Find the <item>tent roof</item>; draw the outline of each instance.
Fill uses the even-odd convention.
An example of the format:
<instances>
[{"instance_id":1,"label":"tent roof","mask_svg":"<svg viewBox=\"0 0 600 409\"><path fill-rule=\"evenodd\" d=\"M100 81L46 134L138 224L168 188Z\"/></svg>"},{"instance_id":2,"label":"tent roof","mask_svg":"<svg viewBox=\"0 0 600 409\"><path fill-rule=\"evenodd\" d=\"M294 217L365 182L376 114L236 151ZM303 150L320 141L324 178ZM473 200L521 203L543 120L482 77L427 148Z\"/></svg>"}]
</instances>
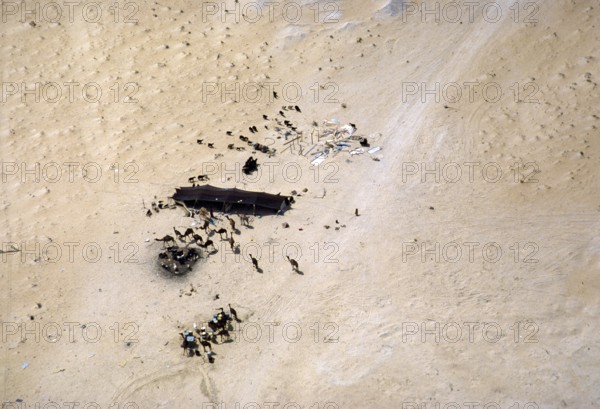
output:
<instances>
[{"instance_id":1,"label":"tent roof","mask_svg":"<svg viewBox=\"0 0 600 409\"><path fill-rule=\"evenodd\" d=\"M256 206L278 211L284 209L287 203L286 202L287 197L265 193L241 190L236 188L220 188L209 185L192 187L182 187L177 189L173 199L177 201L190 202L200 202L223 203L249 205Z\"/></svg>"}]
</instances>

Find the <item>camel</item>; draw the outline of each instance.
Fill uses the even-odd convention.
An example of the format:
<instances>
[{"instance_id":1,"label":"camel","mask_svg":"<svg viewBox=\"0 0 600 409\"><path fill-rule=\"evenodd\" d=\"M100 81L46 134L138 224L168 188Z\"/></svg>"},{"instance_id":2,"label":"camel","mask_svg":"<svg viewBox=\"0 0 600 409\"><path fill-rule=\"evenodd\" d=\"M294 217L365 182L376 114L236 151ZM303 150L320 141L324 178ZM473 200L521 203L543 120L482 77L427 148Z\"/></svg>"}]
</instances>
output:
<instances>
[{"instance_id":1,"label":"camel","mask_svg":"<svg viewBox=\"0 0 600 409\"><path fill-rule=\"evenodd\" d=\"M203 243L204 241L202 237L198 234L193 234L192 237L195 243L199 245Z\"/></svg>"},{"instance_id":2,"label":"camel","mask_svg":"<svg viewBox=\"0 0 600 409\"><path fill-rule=\"evenodd\" d=\"M250 217L247 215L240 214L237 216L239 216L241 223L243 226L250 227Z\"/></svg>"},{"instance_id":3,"label":"camel","mask_svg":"<svg viewBox=\"0 0 600 409\"><path fill-rule=\"evenodd\" d=\"M209 220L205 220L203 224L198 228L204 230L206 233L207 231L207 230L210 224Z\"/></svg>"},{"instance_id":4,"label":"camel","mask_svg":"<svg viewBox=\"0 0 600 409\"><path fill-rule=\"evenodd\" d=\"M238 317L237 312L229 303L228 305L230 313L230 315L235 321L239 323L242 322Z\"/></svg>"},{"instance_id":5,"label":"camel","mask_svg":"<svg viewBox=\"0 0 600 409\"><path fill-rule=\"evenodd\" d=\"M159 241L163 242L163 245L165 245L170 242L171 243L175 246L176 244L175 240L172 236L168 235L166 235L162 238L158 239L155 238L155 241Z\"/></svg>"},{"instance_id":6,"label":"camel","mask_svg":"<svg viewBox=\"0 0 600 409\"><path fill-rule=\"evenodd\" d=\"M233 219L226 215L225 217L229 222L233 233L236 229L235 225L235 221Z\"/></svg>"},{"instance_id":7,"label":"camel","mask_svg":"<svg viewBox=\"0 0 600 409\"><path fill-rule=\"evenodd\" d=\"M225 235L226 240L228 237L227 230L225 228L221 228L218 230L214 230L214 232L219 234L221 239L222 241L223 239L223 232Z\"/></svg>"},{"instance_id":8,"label":"camel","mask_svg":"<svg viewBox=\"0 0 600 409\"><path fill-rule=\"evenodd\" d=\"M214 333L220 329L221 327L219 324L211 320L211 321L207 322L209 323L207 324L211 331L214 337Z\"/></svg>"},{"instance_id":9,"label":"camel","mask_svg":"<svg viewBox=\"0 0 600 409\"><path fill-rule=\"evenodd\" d=\"M187 228L184 233L183 235L185 239L186 238L194 234L194 232L192 228Z\"/></svg>"},{"instance_id":10,"label":"camel","mask_svg":"<svg viewBox=\"0 0 600 409\"><path fill-rule=\"evenodd\" d=\"M224 338L228 339L229 341L231 337L229 331L225 328L221 328L219 331L213 334L213 339L216 343L216 337L219 336L220 338L220 342L222 343Z\"/></svg>"},{"instance_id":11,"label":"camel","mask_svg":"<svg viewBox=\"0 0 600 409\"><path fill-rule=\"evenodd\" d=\"M199 247L206 249L208 246L212 246L213 249L216 249L212 240L208 239L203 243L202 244L198 244Z\"/></svg>"},{"instance_id":12,"label":"camel","mask_svg":"<svg viewBox=\"0 0 600 409\"><path fill-rule=\"evenodd\" d=\"M294 272L298 273L299 271L299 266L297 261L293 259L292 259L288 256L286 256L292 267Z\"/></svg>"},{"instance_id":13,"label":"camel","mask_svg":"<svg viewBox=\"0 0 600 409\"><path fill-rule=\"evenodd\" d=\"M187 237L194 234L194 232L192 228L187 228L183 234L174 228L173 228L176 235L179 240L183 242L186 242Z\"/></svg>"},{"instance_id":14,"label":"camel","mask_svg":"<svg viewBox=\"0 0 600 409\"><path fill-rule=\"evenodd\" d=\"M210 341L206 340L200 339L200 344L203 348L204 353L205 352L212 352L212 347ZM208 347L208 351L207 350Z\"/></svg>"},{"instance_id":15,"label":"camel","mask_svg":"<svg viewBox=\"0 0 600 409\"><path fill-rule=\"evenodd\" d=\"M201 344L203 348L203 350L206 354L208 347L208 352L212 352L212 348L211 344L209 340L210 337L206 331L206 328L203 326L199 332L196 322L195 324L194 322L194 328L195 332L199 334L200 338L199 339L200 346Z\"/></svg>"},{"instance_id":16,"label":"camel","mask_svg":"<svg viewBox=\"0 0 600 409\"><path fill-rule=\"evenodd\" d=\"M214 339L214 337L215 333L220 330L225 329L226 329L228 321L232 320L231 319L230 317L223 313L223 309L221 307L221 317L218 315L208 322L208 326L211 330ZM216 318L221 318L219 319Z\"/></svg>"},{"instance_id":17,"label":"camel","mask_svg":"<svg viewBox=\"0 0 600 409\"><path fill-rule=\"evenodd\" d=\"M252 263L254 267L257 271L259 270L258 261L257 259L252 256L252 254L249 254L250 258L251 256Z\"/></svg>"},{"instance_id":18,"label":"camel","mask_svg":"<svg viewBox=\"0 0 600 409\"><path fill-rule=\"evenodd\" d=\"M193 357L195 355L199 356L200 354L198 350L198 344L196 340L196 337L192 335L190 331L186 331L180 334L183 339L181 346L183 349L183 354L187 353L189 357Z\"/></svg>"},{"instance_id":19,"label":"camel","mask_svg":"<svg viewBox=\"0 0 600 409\"><path fill-rule=\"evenodd\" d=\"M183 234L173 227L174 232L177 238L178 239L183 242L185 242Z\"/></svg>"},{"instance_id":20,"label":"camel","mask_svg":"<svg viewBox=\"0 0 600 409\"><path fill-rule=\"evenodd\" d=\"M228 239L228 241L230 245L232 251L234 251L234 248L235 242L232 234Z\"/></svg>"}]
</instances>

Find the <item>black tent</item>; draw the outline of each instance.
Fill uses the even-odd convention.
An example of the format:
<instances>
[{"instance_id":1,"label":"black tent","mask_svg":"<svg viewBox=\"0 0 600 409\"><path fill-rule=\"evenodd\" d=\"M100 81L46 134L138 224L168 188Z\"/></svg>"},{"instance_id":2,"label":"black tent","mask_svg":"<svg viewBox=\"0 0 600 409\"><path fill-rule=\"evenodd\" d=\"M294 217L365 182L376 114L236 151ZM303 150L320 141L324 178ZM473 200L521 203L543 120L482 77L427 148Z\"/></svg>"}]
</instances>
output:
<instances>
[{"instance_id":1,"label":"black tent","mask_svg":"<svg viewBox=\"0 0 600 409\"><path fill-rule=\"evenodd\" d=\"M291 202L291 198L283 196L259 192L247 191L234 188L220 188L209 185L204 186L186 187L178 188L173 196L174 201L183 202L187 207L196 208L204 207L218 210L244 212L251 211L255 214L258 209L260 213L278 213L283 212L287 209Z\"/></svg>"}]
</instances>

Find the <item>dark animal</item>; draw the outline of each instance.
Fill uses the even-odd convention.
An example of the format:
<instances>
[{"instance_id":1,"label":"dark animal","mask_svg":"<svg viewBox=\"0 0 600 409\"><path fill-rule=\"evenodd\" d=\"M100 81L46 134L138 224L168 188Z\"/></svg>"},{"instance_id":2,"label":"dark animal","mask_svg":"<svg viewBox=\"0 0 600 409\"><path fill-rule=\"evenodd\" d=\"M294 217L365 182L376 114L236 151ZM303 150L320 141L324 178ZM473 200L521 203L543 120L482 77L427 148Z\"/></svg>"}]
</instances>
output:
<instances>
[{"instance_id":1,"label":"dark animal","mask_svg":"<svg viewBox=\"0 0 600 409\"><path fill-rule=\"evenodd\" d=\"M228 241L230 245L232 251L234 251L234 248L235 242L232 234L228 239Z\"/></svg>"},{"instance_id":2,"label":"dark animal","mask_svg":"<svg viewBox=\"0 0 600 409\"><path fill-rule=\"evenodd\" d=\"M203 224L200 228L201 229L205 231L205 233L210 224L209 220L205 220Z\"/></svg>"},{"instance_id":3,"label":"dark animal","mask_svg":"<svg viewBox=\"0 0 600 409\"><path fill-rule=\"evenodd\" d=\"M266 153L270 152L269 151L269 149L266 145L258 144L260 143L255 143L253 146L254 149L261 152Z\"/></svg>"},{"instance_id":4,"label":"dark animal","mask_svg":"<svg viewBox=\"0 0 600 409\"><path fill-rule=\"evenodd\" d=\"M214 336L215 332L219 330L221 327L220 325L212 320L207 323L207 324L210 329L213 336Z\"/></svg>"},{"instance_id":5,"label":"dark animal","mask_svg":"<svg viewBox=\"0 0 600 409\"><path fill-rule=\"evenodd\" d=\"M264 114L263 113L263 118L264 120L268 120L268 116Z\"/></svg>"},{"instance_id":6,"label":"dark animal","mask_svg":"<svg viewBox=\"0 0 600 409\"><path fill-rule=\"evenodd\" d=\"M198 344L196 338L190 332L186 331L184 333L180 333L183 339L181 347L183 348L183 353L185 354L187 353L189 357L193 357L195 355L200 355L198 348Z\"/></svg>"},{"instance_id":7,"label":"dark animal","mask_svg":"<svg viewBox=\"0 0 600 409\"><path fill-rule=\"evenodd\" d=\"M214 143L208 143L208 145L207 143L208 147L212 149L213 147L214 149Z\"/></svg>"},{"instance_id":8,"label":"dark animal","mask_svg":"<svg viewBox=\"0 0 600 409\"><path fill-rule=\"evenodd\" d=\"M227 131L226 134L230 136L232 136L232 131Z\"/></svg>"},{"instance_id":9,"label":"dark animal","mask_svg":"<svg viewBox=\"0 0 600 409\"><path fill-rule=\"evenodd\" d=\"M235 321L239 323L242 322L241 319L238 318L237 311L229 304L228 304L230 315Z\"/></svg>"},{"instance_id":10,"label":"dark animal","mask_svg":"<svg viewBox=\"0 0 600 409\"><path fill-rule=\"evenodd\" d=\"M273 91L273 95L275 99L278 99L278 95L277 92Z\"/></svg>"},{"instance_id":11,"label":"dark animal","mask_svg":"<svg viewBox=\"0 0 600 409\"><path fill-rule=\"evenodd\" d=\"M252 254L249 254L250 258L251 256L252 263L254 267L257 271L259 270L258 261L257 259L252 256Z\"/></svg>"},{"instance_id":12,"label":"dark animal","mask_svg":"<svg viewBox=\"0 0 600 409\"><path fill-rule=\"evenodd\" d=\"M279 111L279 114L283 117L285 118L285 113L284 115L283 111Z\"/></svg>"},{"instance_id":13,"label":"dark animal","mask_svg":"<svg viewBox=\"0 0 600 409\"><path fill-rule=\"evenodd\" d=\"M250 227L250 217L247 215L240 214L237 216L239 216L241 223L243 226Z\"/></svg>"},{"instance_id":14,"label":"dark animal","mask_svg":"<svg viewBox=\"0 0 600 409\"><path fill-rule=\"evenodd\" d=\"M146 213L147 218L148 217L151 217L152 216L152 212L149 208Z\"/></svg>"},{"instance_id":15,"label":"dark animal","mask_svg":"<svg viewBox=\"0 0 600 409\"><path fill-rule=\"evenodd\" d=\"M252 133L256 133L255 132L253 127L249 127L249 131Z\"/></svg>"},{"instance_id":16,"label":"dark animal","mask_svg":"<svg viewBox=\"0 0 600 409\"><path fill-rule=\"evenodd\" d=\"M230 335L229 331L225 328L222 328L216 332L213 336L213 339L216 343L216 337L219 336L220 338L220 342L222 343L224 338L228 340L230 339Z\"/></svg>"},{"instance_id":17,"label":"dark animal","mask_svg":"<svg viewBox=\"0 0 600 409\"><path fill-rule=\"evenodd\" d=\"M193 235L194 233L193 229L191 228L187 228L183 235L184 238L186 238Z\"/></svg>"},{"instance_id":18,"label":"dark animal","mask_svg":"<svg viewBox=\"0 0 600 409\"><path fill-rule=\"evenodd\" d=\"M174 233L175 231L176 236L180 241L185 242L185 235L183 234L173 227Z\"/></svg>"},{"instance_id":19,"label":"dark animal","mask_svg":"<svg viewBox=\"0 0 600 409\"><path fill-rule=\"evenodd\" d=\"M226 240L228 238L227 231L225 228L221 228L218 230L214 230L214 232L219 234L222 241L223 237L223 232L225 235Z\"/></svg>"},{"instance_id":20,"label":"dark animal","mask_svg":"<svg viewBox=\"0 0 600 409\"><path fill-rule=\"evenodd\" d=\"M171 243L174 245L176 245L175 239L171 236L170 235L166 235L162 238L160 239L156 239L155 237L155 241L159 241L163 242L163 245L166 245L166 243Z\"/></svg>"},{"instance_id":21,"label":"dark animal","mask_svg":"<svg viewBox=\"0 0 600 409\"><path fill-rule=\"evenodd\" d=\"M233 232L234 231L236 230L235 225L235 221L233 219L226 215L225 218L226 216L226 218L229 222Z\"/></svg>"},{"instance_id":22,"label":"dark animal","mask_svg":"<svg viewBox=\"0 0 600 409\"><path fill-rule=\"evenodd\" d=\"M294 272L298 272L299 270L299 266L297 261L293 259L292 259L288 256L286 256L292 267Z\"/></svg>"},{"instance_id":23,"label":"dark animal","mask_svg":"<svg viewBox=\"0 0 600 409\"><path fill-rule=\"evenodd\" d=\"M198 175L197 177L199 181L207 181L209 180L209 176L205 174L201 175Z\"/></svg>"},{"instance_id":24,"label":"dark animal","mask_svg":"<svg viewBox=\"0 0 600 409\"><path fill-rule=\"evenodd\" d=\"M201 339L200 341L200 345L202 345L204 353L205 352L207 352L207 348L208 348L208 352L212 352L212 349L210 341Z\"/></svg>"},{"instance_id":25,"label":"dark animal","mask_svg":"<svg viewBox=\"0 0 600 409\"><path fill-rule=\"evenodd\" d=\"M208 239L203 243L202 244L198 244L198 246L205 249L209 246L213 246L212 247L214 250L215 248L213 241Z\"/></svg>"},{"instance_id":26,"label":"dark animal","mask_svg":"<svg viewBox=\"0 0 600 409\"><path fill-rule=\"evenodd\" d=\"M203 144L203 139L197 139L197 144Z\"/></svg>"},{"instance_id":27,"label":"dark animal","mask_svg":"<svg viewBox=\"0 0 600 409\"><path fill-rule=\"evenodd\" d=\"M357 207L355 210L355 216L360 216Z\"/></svg>"},{"instance_id":28,"label":"dark animal","mask_svg":"<svg viewBox=\"0 0 600 409\"><path fill-rule=\"evenodd\" d=\"M301 112L300 108L298 107L300 106L295 105L294 107L297 112Z\"/></svg>"},{"instance_id":29,"label":"dark animal","mask_svg":"<svg viewBox=\"0 0 600 409\"><path fill-rule=\"evenodd\" d=\"M241 136L240 134L239 139L245 142L248 142L248 138L242 135Z\"/></svg>"},{"instance_id":30,"label":"dark animal","mask_svg":"<svg viewBox=\"0 0 600 409\"><path fill-rule=\"evenodd\" d=\"M203 326L199 331L196 324L194 322L194 327L196 332L199 336L199 341L200 345L202 345L204 353L205 352L207 352L207 348L208 348L208 352L212 352L212 347L210 341L209 342L210 337L205 328Z\"/></svg>"}]
</instances>

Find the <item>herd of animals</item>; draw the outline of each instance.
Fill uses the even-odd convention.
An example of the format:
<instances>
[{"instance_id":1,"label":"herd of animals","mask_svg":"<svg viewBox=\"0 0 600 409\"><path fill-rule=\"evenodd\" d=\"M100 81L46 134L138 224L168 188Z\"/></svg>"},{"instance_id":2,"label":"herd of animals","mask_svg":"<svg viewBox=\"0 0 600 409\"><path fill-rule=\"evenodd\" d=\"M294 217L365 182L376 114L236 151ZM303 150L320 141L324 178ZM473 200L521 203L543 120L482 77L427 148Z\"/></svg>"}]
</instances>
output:
<instances>
[{"instance_id":1,"label":"herd of animals","mask_svg":"<svg viewBox=\"0 0 600 409\"><path fill-rule=\"evenodd\" d=\"M216 217L213 212L203 208L190 210L186 207L189 215L197 221L183 232L173 228L173 235L169 234L155 240L163 243L163 250L159 255L159 262L162 268L175 275L180 275L189 272L197 260L203 257L204 251L208 255L218 252L214 242L217 233L222 241L227 241L232 251L238 254L240 250L234 238L235 234L240 235L241 231L236 228L236 221L226 213L223 218ZM230 341L231 321L241 322L234 308L229 305L229 314L225 313L223 308L207 323L210 333L203 325L200 329L195 322L193 331L187 330L181 333L183 352L189 356L202 356L207 358L210 363L214 362L214 353L211 344ZM299 137L298 127L287 118L285 113L302 113L301 109L296 105L293 106L282 106L275 117L270 117L263 113L262 118L270 123L263 126L270 131L269 124L278 135L277 139L287 140L291 137L292 141ZM254 150L254 154L261 153L270 157L276 154L276 150L251 140L243 135L239 135L239 140L244 142ZM258 160L252 156L245 162L243 169L244 174L251 174L259 168ZM199 175L187 179L192 186L209 180L209 175ZM152 210L157 213L164 208L172 208L176 206L158 201L158 204L152 202ZM293 272L302 275L298 261L286 256ZM251 220L248 215L238 214L241 226L250 227ZM252 254L248 254L254 270L262 274L259 262ZM206 146L211 149L215 148L214 143L198 139L196 144ZM246 147L228 143L228 150L244 151ZM253 136L259 133L259 128L254 125L247 128ZM234 131L227 131L226 135L232 137ZM153 212L149 209L146 214L150 218ZM198 350L201 345L204 355ZM279 96L274 92L275 100ZM219 222L225 225L220 227ZM315 121L312 126L317 126Z\"/></svg>"},{"instance_id":2,"label":"herd of animals","mask_svg":"<svg viewBox=\"0 0 600 409\"><path fill-rule=\"evenodd\" d=\"M159 255L160 266L174 275L184 274L192 269L194 263L202 257L202 250L210 249L209 255L216 253L217 249L212 239L218 234L221 240L228 242L232 251L240 252L234 239L234 234L241 234L234 219L228 215L224 215L224 219L219 218L204 208L193 210L189 214L200 217L199 222L183 231L173 228L174 235L166 235L155 240L163 243L164 249ZM203 325L200 329L194 322L194 331L187 330L179 334L183 340L181 346L188 357L201 356L210 363L214 363L214 354L212 344L216 344L231 341L230 331L232 330L231 321L241 322L235 309L228 303L229 313L225 313L223 307L207 324L209 331ZM251 227L251 219L249 215L238 214L241 226ZM297 261L287 256L293 272L302 275ZM257 260L253 255L249 254L253 267L257 272L262 273ZM217 226L217 221L227 221L229 229ZM203 355L198 349L202 345ZM203 231L206 237L201 236Z\"/></svg>"},{"instance_id":3,"label":"herd of animals","mask_svg":"<svg viewBox=\"0 0 600 409\"><path fill-rule=\"evenodd\" d=\"M214 363L214 354L212 344L231 342L231 336L230 332L233 328L230 323L233 319L238 323L243 322L238 317L236 310L228 304L229 310L229 314L225 313L223 308L219 308L220 312L214 315L206 324L209 328L210 334L207 330L204 324L200 329L196 323L193 324L194 331L187 330L179 334L183 340L181 345L184 354L189 357L198 356L206 357L210 363ZM204 355L200 354L199 347L202 346Z\"/></svg>"},{"instance_id":4,"label":"herd of animals","mask_svg":"<svg viewBox=\"0 0 600 409\"><path fill-rule=\"evenodd\" d=\"M203 257L202 250L207 251L207 256L218 252L213 239L217 233L222 241L227 241L233 253L239 253L239 247L234 238L234 234L241 234L240 230L236 228L236 221L228 215L224 215L230 230L224 227L217 227L216 223L221 220L203 207L189 212L200 216L202 221L182 232L173 227L174 235L166 235L154 240L162 242L165 249L159 255L160 266L175 275L184 274L190 270L194 262ZM251 216L243 214L238 214L242 226L250 227ZM287 256L288 261L292 267L292 271L298 274L303 274L299 269L299 265L297 261ZM258 261L252 254L248 254L255 270L260 273L264 272L259 266ZM207 237L203 237L201 231L205 233Z\"/></svg>"},{"instance_id":5,"label":"herd of animals","mask_svg":"<svg viewBox=\"0 0 600 409\"><path fill-rule=\"evenodd\" d=\"M188 210L189 215L195 218L195 222L183 232L173 227L174 236L169 234L155 240L163 243L163 250L159 255L159 263L162 268L175 275L185 274L191 270L195 262L203 257L202 251L206 250L208 255L216 253L217 249L213 240L218 234L221 241L227 241L233 253L239 253L239 248L234 238L235 234L241 234L234 219L226 214L221 218L204 208ZM214 363L214 354L211 343L230 342L231 321L241 322L235 309L229 304L229 315L222 310L207 323L210 334L203 325L200 330L195 322L193 331L187 330L179 334L183 340L181 346L188 357L199 356L207 359L209 363ZM238 214L241 226L251 227L251 217L244 214ZM287 259L295 273L302 275L297 261L287 256ZM253 267L257 272L262 273L258 261L253 255L249 254ZM228 223L228 228L216 225L219 221ZM203 354L200 353L199 346L203 347Z\"/></svg>"}]
</instances>

